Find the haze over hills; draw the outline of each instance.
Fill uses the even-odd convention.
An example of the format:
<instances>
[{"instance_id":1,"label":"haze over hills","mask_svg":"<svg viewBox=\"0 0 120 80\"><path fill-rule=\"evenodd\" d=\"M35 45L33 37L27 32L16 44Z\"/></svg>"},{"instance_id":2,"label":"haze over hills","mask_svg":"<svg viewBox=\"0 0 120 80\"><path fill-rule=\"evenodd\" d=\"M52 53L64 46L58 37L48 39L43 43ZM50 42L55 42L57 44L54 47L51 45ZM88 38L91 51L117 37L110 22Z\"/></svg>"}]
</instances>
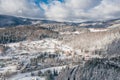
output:
<instances>
[{"instance_id":1,"label":"haze over hills","mask_svg":"<svg viewBox=\"0 0 120 80\"><path fill-rule=\"evenodd\" d=\"M0 15L0 69L0 80L31 80L35 79L40 80L120 80L119 73L120 75L120 65L119 61L120 57L120 19L115 19L103 21L90 21L77 23L67 22L61 22L46 20L39 20L23 18L4 15Z\"/></svg>"}]
</instances>

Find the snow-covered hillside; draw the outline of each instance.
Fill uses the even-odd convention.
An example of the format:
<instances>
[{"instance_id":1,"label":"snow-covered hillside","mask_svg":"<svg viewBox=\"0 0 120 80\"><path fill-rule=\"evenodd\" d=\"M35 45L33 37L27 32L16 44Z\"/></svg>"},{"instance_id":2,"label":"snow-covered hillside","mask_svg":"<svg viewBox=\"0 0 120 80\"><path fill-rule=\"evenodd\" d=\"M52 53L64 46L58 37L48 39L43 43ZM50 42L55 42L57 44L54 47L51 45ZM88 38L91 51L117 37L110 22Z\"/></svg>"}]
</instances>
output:
<instances>
[{"instance_id":1,"label":"snow-covered hillside","mask_svg":"<svg viewBox=\"0 0 120 80\"><path fill-rule=\"evenodd\" d=\"M62 42L54 39L42 39L44 40L34 41L26 41L15 43L11 43L6 45L11 48L8 50L12 50L8 52L12 52L13 53L14 51L15 54L28 53L32 53L43 52L47 52L54 53L56 49L57 51L58 49L62 51L70 51L74 50L70 47L66 45L63 45Z\"/></svg>"},{"instance_id":2,"label":"snow-covered hillside","mask_svg":"<svg viewBox=\"0 0 120 80\"><path fill-rule=\"evenodd\" d=\"M109 58L120 55L120 27L119 29L120 24L120 20L115 19L117 20L99 21L94 21L79 23L60 22L45 20L36 21L33 20L31 24L26 26L24 25L12 27L4 28L0 28L0 80L56 80L57 77L59 77L63 76L63 78L59 78L58 80L69 80L74 80L73 75L74 77L77 73L79 76L79 71L76 73L74 73L78 71L79 69L81 74L82 69L79 68L85 67L87 60L89 64L89 61L95 59L98 58L101 60L104 58L108 59ZM96 64L98 64L98 67L101 62L98 61ZM95 64L92 64L90 68L94 68L92 66ZM64 78L67 77L71 77L67 79ZM105 64L105 66L108 65L109 67L109 64ZM24 22L27 19L23 19ZM64 76L64 71L66 72ZM117 66L118 69L120 67L118 66ZM116 68L116 64L114 65ZM116 57L115 58L114 60L116 60Z\"/></svg>"}]
</instances>

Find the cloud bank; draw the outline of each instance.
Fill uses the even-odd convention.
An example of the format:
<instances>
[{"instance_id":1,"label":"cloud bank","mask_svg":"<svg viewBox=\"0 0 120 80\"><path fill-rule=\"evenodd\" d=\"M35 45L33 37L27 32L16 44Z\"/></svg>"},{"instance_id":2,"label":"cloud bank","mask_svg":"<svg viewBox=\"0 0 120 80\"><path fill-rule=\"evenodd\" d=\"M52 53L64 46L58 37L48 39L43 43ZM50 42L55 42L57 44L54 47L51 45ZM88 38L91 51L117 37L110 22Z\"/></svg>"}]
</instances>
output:
<instances>
[{"instance_id":1,"label":"cloud bank","mask_svg":"<svg viewBox=\"0 0 120 80\"><path fill-rule=\"evenodd\" d=\"M0 0L0 14L11 15L20 16L34 18L40 17L39 18L44 16L44 14L42 10L35 4L33 0Z\"/></svg>"},{"instance_id":2,"label":"cloud bank","mask_svg":"<svg viewBox=\"0 0 120 80\"><path fill-rule=\"evenodd\" d=\"M96 20L103 20L107 19L120 18L120 0L61 0L48 0L49 3L45 3L44 0L42 1L43 0L36 1L38 0L0 0L0 14L7 14L21 16L37 18L43 18L43 17L47 19L61 21L79 21ZM36 6L35 1L39 2Z\"/></svg>"}]
</instances>

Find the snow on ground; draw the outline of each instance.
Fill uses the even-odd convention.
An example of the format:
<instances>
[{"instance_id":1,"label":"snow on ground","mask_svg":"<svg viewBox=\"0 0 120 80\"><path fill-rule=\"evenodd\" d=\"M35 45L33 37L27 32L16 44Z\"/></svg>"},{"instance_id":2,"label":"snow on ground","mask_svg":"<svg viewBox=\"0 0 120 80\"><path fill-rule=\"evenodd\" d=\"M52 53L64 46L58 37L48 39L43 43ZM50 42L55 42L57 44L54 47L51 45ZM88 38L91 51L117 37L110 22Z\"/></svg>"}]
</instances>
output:
<instances>
[{"instance_id":1,"label":"snow on ground","mask_svg":"<svg viewBox=\"0 0 120 80\"><path fill-rule=\"evenodd\" d=\"M0 30L3 30L7 28L1 27Z\"/></svg>"},{"instance_id":2,"label":"snow on ground","mask_svg":"<svg viewBox=\"0 0 120 80\"><path fill-rule=\"evenodd\" d=\"M54 39L43 39L45 40L33 41L26 41L15 43L11 43L6 45L10 47L10 48L8 52L12 52L8 54L8 55L12 57L13 56L17 58L19 62L24 62L24 64L28 64L30 61L29 62L30 58L35 57L39 55L40 54L36 52L51 52L51 54L54 54L56 49L57 51L58 49L64 52L73 50L72 48L66 45L63 45L62 42ZM26 72L28 73L19 73L15 75L8 79L9 80L31 80L31 78L34 78L34 79L37 77L32 76L34 77L31 77L31 72ZM55 67L52 67L40 70L43 72L47 71L48 70L53 71L55 70L59 72L62 71L60 70L64 68L67 66L59 66ZM64 56L61 56L61 58L65 58L69 57L64 54ZM38 80L41 79L39 80L44 80L44 78L38 78ZM35 72L39 72L37 71L32 71ZM63 55L62 52L61 55Z\"/></svg>"},{"instance_id":3,"label":"snow on ground","mask_svg":"<svg viewBox=\"0 0 120 80\"><path fill-rule=\"evenodd\" d=\"M43 39L45 40L33 41L26 41L15 43L11 43L6 45L10 47L10 48L8 52L12 52L6 56L10 56L8 57L4 57L3 60L4 58L8 59L12 57L13 59L13 57L18 57L17 59L19 63L19 61L20 59L20 62L24 62L25 66L30 62L30 60L29 62L30 58L35 57L39 54L36 52L44 52L48 51L49 52L54 53L55 50L58 49L62 51L69 52L67 53L74 51L73 48L66 45L63 45L62 42L54 39ZM31 72L28 72L24 73L19 73L15 75L8 79L9 80L45 80L44 78L33 76L31 78ZM47 68L41 70L44 74L44 72L49 70L53 72L54 70L59 72L67 66L65 64L64 66L60 66ZM9 70L11 72L15 72L16 70L16 66L12 65L13 66L7 66L3 68L0 68L0 73L3 73ZM68 58L72 58L72 56L66 56L66 54L62 54L61 52L62 55L58 58L64 59ZM83 54L81 55L90 56L86 54L87 55ZM37 71L32 71L35 72L39 72ZM3 58L1 57L0 57L1 59Z\"/></svg>"},{"instance_id":4,"label":"snow on ground","mask_svg":"<svg viewBox=\"0 0 120 80\"><path fill-rule=\"evenodd\" d=\"M34 76L31 77L31 72L27 72L25 73L18 73L17 75L13 76L7 80L31 80L35 79L36 80L37 77L39 79L37 80L41 79L39 80L45 80L44 76L43 78ZM63 66L52 67L40 70L39 71L42 71L44 74L44 72L49 70L53 72L54 70L59 72L63 69L67 67L65 66L67 65ZM32 71L32 73L37 73L38 71Z\"/></svg>"},{"instance_id":5,"label":"snow on ground","mask_svg":"<svg viewBox=\"0 0 120 80\"><path fill-rule=\"evenodd\" d=\"M107 29L101 29L89 28L90 32L103 32L109 30Z\"/></svg>"},{"instance_id":6,"label":"snow on ground","mask_svg":"<svg viewBox=\"0 0 120 80\"><path fill-rule=\"evenodd\" d=\"M11 51L18 54L25 53L30 53L45 52L49 52L54 53L56 49L61 49L59 50L65 51L72 50L72 48L66 45L62 45L62 42L54 39L43 39L45 40L33 41L26 41L15 43L6 44L11 48Z\"/></svg>"},{"instance_id":7,"label":"snow on ground","mask_svg":"<svg viewBox=\"0 0 120 80\"><path fill-rule=\"evenodd\" d=\"M14 77L7 80L45 80L45 78L44 77L32 76L26 76L19 75L19 76L14 78Z\"/></svg>"},{"instance_id":8,"label":"snow on ground","mask_svg":"<svg viewBox=\"0 0 120 80\"><path fill-rule=\"evenodd\" d=\"M82 33L84 32L74 31L76 32L72 32L66 31L68 32L60 32L61 35L72 34L76 34L77 35L81 33Z\"/></svg>"},{"instance_id":9,"label":"snow on ground","mask_svg":"<svg viewBox=\"0 0 120 80\"><path fill-rule=\"evenodd\" d=\"M32 21L32 23L33 25L41 23L41 21Z\"/></svg>"},{"instance_id":10,"label":"snow on ground","mask_svg":"<svg viewBox=\"0 0 120 80\"><path fill-rule=\"evenodd\" d=\"M0 69L0 73L4 73L8 72L8 71L12 73L12 72L16 72L17 68L17 66L15 66L11 65L13 66L8 66L1 68Z\"/></svg>"},{"instance_id":11,"label":"snow on ground","mask_svg":"<svg viewBox=\"0 0 120 80\"><path fill-rule=\"evenodd\" d=\"M59 73L62 69L66 68L66 64L65 66L62 66L52 67L40 70L44 73L46 71L51 70L49 71L54 72L54 70L58 72Z\"/></svg>"},{"instance_id":12,"label":"snow on ground","mask_svg":"<svg viewBox=\"0 0 120 80\"><path fill-rule=\"evenodd\" d=\"M0 60L12 59L12 57L8 56L0 56Z\"/></svg>"},{"instance_id":13,"label":"snow on ground","mask_svg":"<svg viewBox=\"0 0 120 80\"><path fill-rule=\"evenodd\" d=\"M80 32L78 31L76 31L72 33L76 34L80 34Z\"/></svg>"},{"instance_id":14,"label":"snow on ground","mask_svg":"<svg viewBox=\"0 0 120 80\"><path fill-rule=\"evenodd\" d=\"M113 28L120 27L120 23L116 24L114 24L108 27L109 28Z\"/></svg>"},{"instance_id":15,"label":"snow on ground","mask_svg":"<svg viewBox=\"0 0 120 80\"><path fill-rule=\"evenodd\" d=\"M74 54L75 51L74 51L72 47L62 44L62 41L59 41L55 39L42 39L44 40L34 41L26 41L15 43L8 44L8 45L11 49L12 50L8 52L14 53L16 53L12 55L18 54L17 55L19 58L21 60L25 62L25 61L28 62L29 62L29 59L33 57L36 57L37 55L37 53L42 52L50 52L51 54L55 54L56 49L57 50L63 52L64 52L64 54L60 53L62 55L58 57L60 58L58 59L63 59L72 58L72 56L68 56L70 52L71 53ZM92 54L87 55L89 54L84 55L86 54L83 52L82 54L79 49L78 55L88 56ZM29 56L24 56L27 55L27 52ZM25 55L21 55L21 54L25 54ZM97 31L99 31L98 29Z\"/></svg>"},{"instance_id":16,"label":"snow on ground","mask_svg":"<svg viewBox=\"0 0 120 80\"><path fill-rule=\"evenodd\" d=\"M67 31L65 32L60 32L61 35L67 34L71 34L71 32Z\"/></svg>"},{"instance_id":17,"label":"snow on ground","mask_svg":"<svg viewBox=\"0 0 120 80\"><path fill-rule=\"evenodd\" d=\"M32 77L26 77L18 79L14 79L17 80L45 80L45 78L37 77L38 76L34 77L36 76Z\"/></svg>"}]
</instances>

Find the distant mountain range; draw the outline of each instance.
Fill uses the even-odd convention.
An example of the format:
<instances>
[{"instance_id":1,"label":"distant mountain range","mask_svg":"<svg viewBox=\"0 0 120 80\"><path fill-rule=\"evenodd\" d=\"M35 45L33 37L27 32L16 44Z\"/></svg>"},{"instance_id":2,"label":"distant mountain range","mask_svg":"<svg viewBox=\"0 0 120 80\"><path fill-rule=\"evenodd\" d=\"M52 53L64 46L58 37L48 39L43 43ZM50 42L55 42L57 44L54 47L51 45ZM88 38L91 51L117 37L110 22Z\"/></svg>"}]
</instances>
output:
<instances>
[{"instance_id":1,"label":"distant mountain range","mask_svg":"<svg viewBox=\"0 0 120 80\"><path fill-rule=\"evenodd\" d=\"M12 16L6 15L0 15L0 27L8 27L22 25L29 25L39 23L57 23L57 21L44 20L32 19L19 17Z\"/></svg>"},{"instance_id":2,"label":"distant mountain range","mask_svg":"<svg viewBox=\"0 0 120 80\"><path fill-rule=\"evenodd\" d=\"M6 27L4 26L8 27L6 26L12 26L23 25L27 25L31 24L31 20L29 19L17 17L5 15L0 15L0 27Z\"/></svg>"},{"instance_id":3,"label":"distant mountain range","mask_svg":"<svg viewBox=\"0 0 120 80\"><path fill-rule=\"evenodd\" d=\"M108 27L115 23L115 24L120 23L120 18L116 19L109 20L103 21L89 21L76 23L72 22L61 22L50 20L45 20L33 19L18 17L6 15L0 15L0 27L8 27L22 25L27 25L38 24L42 23L46 24L50 24L57 23L57 25L62 24L73 26L76 26L86 28L103 28Z\"/></svg>"}]
</instances>

